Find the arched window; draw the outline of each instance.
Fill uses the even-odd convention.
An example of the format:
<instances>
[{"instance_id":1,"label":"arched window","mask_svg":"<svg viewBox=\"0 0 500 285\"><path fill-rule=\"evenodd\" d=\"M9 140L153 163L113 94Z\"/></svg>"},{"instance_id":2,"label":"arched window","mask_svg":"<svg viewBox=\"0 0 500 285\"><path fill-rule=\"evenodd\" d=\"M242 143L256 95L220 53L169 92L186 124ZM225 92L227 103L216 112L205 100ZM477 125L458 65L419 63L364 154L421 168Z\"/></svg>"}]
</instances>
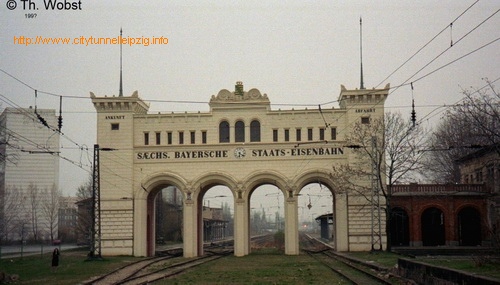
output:
<instances>
[{"instance_id":1,"label":"arched window","mask_svg":"<svg viewBox=\"0 0 500 285\"><path fill-rule=\"evenodd\" d=\"M256 120L253 120L250 125L250 141L253 142L259 142L261 141L261 137L260 122Z\"/></svg>"},{"instance_id":2,"label":"arched window","mask_svg":"<svg viewBox=\"0 0 500 285\"><path fill-rule=\"evenodd\" d=\"M230 140L230 130L229 123L226 121L222 121L219 125L219 142L222 143L228 143Z\"/></svg>"},{"instance_id":3,"label":"arched window","mask_svg":"<svg viewBox=\"0 0 500 285\"><path fill-rule=\"evenodd\" d=\"M235 125L235 142L245 142L245 125L243 121L237 121Z\"/></svg>"}]
</instances>

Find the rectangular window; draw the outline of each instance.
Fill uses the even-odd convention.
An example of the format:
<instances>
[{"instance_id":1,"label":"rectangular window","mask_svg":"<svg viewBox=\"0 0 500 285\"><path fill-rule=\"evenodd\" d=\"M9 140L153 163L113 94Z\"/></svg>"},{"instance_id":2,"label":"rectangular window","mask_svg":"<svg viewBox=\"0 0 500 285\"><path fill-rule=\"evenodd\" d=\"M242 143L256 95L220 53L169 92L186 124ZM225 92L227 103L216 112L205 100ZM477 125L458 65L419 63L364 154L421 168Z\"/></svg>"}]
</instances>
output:
<instances>
[{"instance_id":1,"label":"rectangular window","mask_svg":"<svg viewBox=\"0 0 500 285\"><path fill-rule=\"evenodd\" d=\"M368 117L361 117L361 123L364 124L370 124L370 118Z\"/></svg>"},{"instance_id":2,"label":"rectangular window","mask_svg":"<svg viewBox=\"0 0 500 285\"><path fill-rule=\"evenodd\" d=\"M179 144L184 144L184 133L183 131L179 131Z\"/></svg>"},{"instance_id":3,"label":"rectangular window","mask_svg":"<svg viewBox=\"0 0 500 285\"><path fill-rule=\"evenodd\" d=\"M277 129L273 129L273 142L277 142L278 140L278 131Z\"/></svg>"},{"instance_id":4,"label":"rectangular window","mask_svg":"<svg viewBox=\"0 0 500 285\"><path fill-rule=\"evenodd\" d=\"M190 142L191 144L195 144L195 131L190 131Z\"/></svg>"},{"instance_id":5,"label":"rectangular window","mask_svg":"<svg viewBox=\"0 0 500 285\"><path fill-rule=\"evenodd\" d=\"M337 128L333 127L331 129L331 140L336 140L337 138L336 133L336 129Z\"/></svg>"},{"instance_id":6,"label":"rectangular window","mask_svg":"<svg viewBox=\"0 0 500 285\"><path fill-rule=\"evenodd\" d=\"M476 182L478 183L482 183L483 181L483 175L482 170L476 170Z\"/></svg>"},{"instance_id":7,"label":"rectangular window","mask_svg":"<svg viewBox=\"0 0 500 285\"><path fill-rule=\"evenodd\" d=\"M172 132L167 132L167 144L170 145L173 143Z\"/></svg>"},{"instance_id":8,"label":"rectangular window","mask_svg":"<svg viewBox=\"0 0 500 285\"><path fill-rule=\"evenodd\" d=\"M288 142L290 139L289 133L289 129L285 129L284 132L284 141Z\"/></svg>"},{"instance_id":9,"label":"rectangular window","mask_svg":"<svg viewBox=\"0 0 500 285\"><path fill-rule=\"evenodd\" d=\"M313 130L312 128L308 128L308 140L311 141L313 140Z\"/></svg>"},{"instance_id":10,"label":"rectangular window","mask_svg":"<svg viewBox=\"0 0 500 285\"><path fill-rule=\"evenodd\" d=\"M301 130L302 129L298 128L296 130L296 141L301 141Z\"/></svg>"},{"instance_id":11,"label":"rectangular window","mask_svg":"<svg viewBox=\"0 0 500 285\"><path fill-rule=\"evenodd\" d=\"M207 142L207 131L202 131L202 144L206 144Z\"/></svg>"},{"instance_id":12,"label":"rectangular window","mask_svg":"<svg viewBox=\"0 0 500 285\"><path fill-rule=\"evenodd\" d=\"M111 130L119 130L119 123L112 123L111 126Z\"/></svg>"},{"instance_id":13,"label":"rectangular window","mask_svg":"<svg viewBox=\"0 0 500 285\"><path fill-rule=\"evenodd\" d=\"M160 145L161 143L161 134L160 132L156 132L155 134L156 136L156 145Z\"/></svg>"},{"instance_id":14,"label":"rectangular window","mask_svg":"<svg viewBox=\"0 0 500 285\"><path fill-rule=\"evenodd\" d=\"M324 128L320 128L319 131L319 139L321 140L325 140L325 130Z\"/></svg>"},{"instance_id":15,"label":"rectangular window","mask_svg":"<svg viewBox=\"0 0 500 285\"><path fill-rule=\"evenodd\" d=\"M149 132L145 132L144 135L144 143L145 145L149 145Z\"/></svg>"}]
</instances>

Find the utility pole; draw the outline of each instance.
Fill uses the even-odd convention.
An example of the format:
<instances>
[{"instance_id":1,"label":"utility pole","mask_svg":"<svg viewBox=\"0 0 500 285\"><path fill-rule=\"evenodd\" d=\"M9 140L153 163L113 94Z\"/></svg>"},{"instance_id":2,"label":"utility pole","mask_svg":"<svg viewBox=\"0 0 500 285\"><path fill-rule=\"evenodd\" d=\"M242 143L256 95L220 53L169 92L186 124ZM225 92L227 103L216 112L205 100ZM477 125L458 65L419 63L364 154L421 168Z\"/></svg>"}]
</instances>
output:
<instances>
[{"instance_id":1,"label":"utility pole","mask_svg":"<svg viewBox=\"0 0 500 285\"><path fill-rule=\"evenodd\" d=\"M382 239L381 216L380 204L379 177L378 157L377 148L377 138L374 136L372 136L371 144L372 162L372 170L371 189L372 187L371 196L371 250L373 251L378 250L382 250Z\"/></svg>"},{"instance_id":2,"label":"utility pole","mask_svg":"<svg viewBox=\"0 0 500 285\"><path fill-rule=\"evenodd\" d=\"M93 180L92 187L92 215L91 238L91 243L90 248L89 258L94 259L101 259L101 230L100 207L100 183L99 173L100 175L99 166L99 145L94 143L93 166L93 171L92 176Z\"/></svg>"},{"instance_id":3,"label":"utility pole","mask_svg":"<svg viewBox=\"0 0 500 285\"><path fill-rule=\"evenodd\" d=\"M94 153L93 170L92 197L92 214L91 237L91 241L89 257L91 259L102 259L101 250L101 240L102 236L101 231L101 219L100 186L100 151L112 151L116 149L110 148L100 148L98 144L94 144Z\"/></svg>"}]
</instances>

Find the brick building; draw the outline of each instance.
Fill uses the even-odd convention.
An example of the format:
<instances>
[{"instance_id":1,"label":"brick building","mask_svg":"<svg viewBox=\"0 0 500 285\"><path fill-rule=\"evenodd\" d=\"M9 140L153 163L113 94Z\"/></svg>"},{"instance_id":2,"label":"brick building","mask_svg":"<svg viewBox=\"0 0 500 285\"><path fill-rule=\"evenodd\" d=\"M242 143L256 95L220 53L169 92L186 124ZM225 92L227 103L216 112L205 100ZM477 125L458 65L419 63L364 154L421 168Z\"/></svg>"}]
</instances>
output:
<instances>
[{"instance_id":1,"label":"brick building","mask_svg":"<svg viewBox=\"0 0 500 285\"><path fill-rule=\"evenodd\" d=\"M392 192L391 205L392 210L391 229L392 246L438 246L442 245L453 246L472 246L485 244L491 239L488 229L488 199L490 195L488 188L484 185L474 184L449 185L429 184L412 184L408 185L394 185L390 188Z\"/></svg>"},{"instance_id":2,"label":"brick building","mask_svg":"<svg viewBox=\"0 0 500 285\"><path fill-rule=\"evenodd\" d=\"M392 210L391 231L392 245L397 246L461 246L492 245L500 227L500 159L499 144L482 148L455 161L460 171L462 184L430 185L421 184L395 185L391 187L392 191L391 206Z\"/></svg>"}]
</instances>

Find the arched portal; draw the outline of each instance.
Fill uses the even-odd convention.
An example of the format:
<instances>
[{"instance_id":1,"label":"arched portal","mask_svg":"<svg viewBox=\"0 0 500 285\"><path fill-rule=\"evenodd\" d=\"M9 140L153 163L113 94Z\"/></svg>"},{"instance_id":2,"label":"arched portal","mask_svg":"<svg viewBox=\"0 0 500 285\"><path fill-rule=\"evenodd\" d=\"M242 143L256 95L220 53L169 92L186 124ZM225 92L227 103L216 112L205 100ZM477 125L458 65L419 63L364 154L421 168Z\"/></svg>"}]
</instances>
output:
<instances>
[{"instance_id":1,"label":"arched portal","mask_svg":"<svg viewBox=\"0 0 500 285\"><path fill-rule=\"evenodd\" d=\"M204 246L219 243L233 238L234 226L234 198L230 189L225 186L213 186L204 193L201 205L202 207L202 220L199 222L202 223L202 233L199 235Z\"/></svg>"},{"instance_id":2,"label":"arched portal","mask_svg":"<svg viewBox=\"0 0 500 285\"><path fill-rule=\"evenodd\" d=\"M481 245L481 217L478 211L474 208L470 207L466 207L459 211L458 216L458 227L459 245L464 246L474 246Z\"/></svg>"},{"instance_id":3,"label":"arched portal","mask_svg":"<svg viewBox=\"0 0 500 285\"><path fill-rule=\"evenodd\" d=\"M299 230L306 232L327 242L334 244L335 234L334 196L331 190L321 183L310 183L303 187L298 194L298 200Z\"/></svg>"},{"instance_id":4,"label":"arched portal","mask_svg":"<svg viewBox=\"0 0 500 285\"><path fill-rule=\"evenodd\" d=\"M174 241L181 246L183 239L182 235L183 213L183 199L182 194L176 187L169 184L157 185L148 195L147 200L146 236L147 256L154 256L158 246L161 246L165 244L167 240Z\"/></svg>"},{"instance_id":5,"label":"arched portal","mask_svg":"<svg viewBox=\"0 0 500 285\"><path fill-rule=\"evenodd\" d=\"M223 218L222 209L224 206L224 202L227 202L227 206L234 210L234 189L236 188L236 184L229 173L218 172L210 172L198 178L199 184L194 188L199 190L196 194L195 202L196 215L195 219L197 255L202 255L205 239L211 239L214 235L212 229L219 228L220 224L214 222L214 212L216 217L220 214L220 217ZM210 210L211 206L207 207L204 205L208 206L209 200L212 205L216 204L218 210L212 209L213 211Z\"/></svg>"},{"instance_id":6,"label":"arched portal","mask_svg":"<svg viewBox=\"0 0 500 285\"><path fill-rule=\"evenodd\" d=\"M443 213L440 209L433 207L427 209L422 213L421 220L422 238L422 242L423 246L432 246L445 245L445 218Z\"/></svg>"},{"instance_id":7,"label":"arched portal","mask_svg":"<svg viewBox=\"0 0 500 285\"><path fill-rule=\"evenodd\" d=\"M154 233L155 240L156 252L160 251L170 245L182 247L183 239L183 196L180 190L172 186L168 186L157 193L155 200L155 235Z\"/></svg>"},{"instance_id":8,"label":"arched portal","mask_svg":"<svg viewBox=\"0 0 500 285\"><path fill-rule=\"evenodd\" d=\"M285 212L284 208L285 204L283 192L279 188L274 185L264 184L255 188L250 195L249 214L249 230L250 238L255 236L264 235L273 235L274 241L266 244L250 245L253 249L265 247L275 247L281 250L284 249Z\"/></svg>"},{"instance_id":9,"label":"arched portal","mask_svg":"<svg viewBox=\"0 0 500 285\"><path fill-rule=\"evenodd\" d=\"M391 245L396 246L409 246L409 217L407 213L404 209L398 207L392 208L390 223Z\"/></svg>"}]
</instances>

